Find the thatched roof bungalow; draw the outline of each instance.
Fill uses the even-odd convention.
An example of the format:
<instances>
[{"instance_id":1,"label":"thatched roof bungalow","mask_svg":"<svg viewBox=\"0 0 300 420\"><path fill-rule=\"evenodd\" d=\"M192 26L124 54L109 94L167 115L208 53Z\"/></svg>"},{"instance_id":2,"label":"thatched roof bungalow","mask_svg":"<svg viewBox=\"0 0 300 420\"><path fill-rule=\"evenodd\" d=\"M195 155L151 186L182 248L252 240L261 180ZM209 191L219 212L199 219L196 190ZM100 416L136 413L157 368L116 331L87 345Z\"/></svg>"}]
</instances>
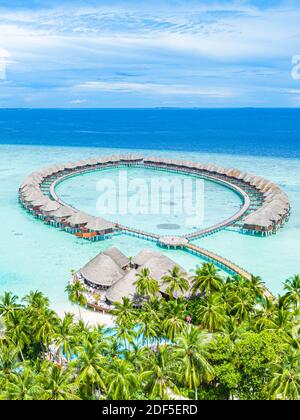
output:
<instances>
[{"instance_id":1,"label":"thatched roof bungalow","mask_svg":"<svg viewBox=\"0 0 300 420\"><path fill-rule=\"evenodd\" d=\"M62 205L57 202L52 200L49 200L48 202L44 204L41 208L41 211L44 213L49 213L60 209L61 206Z\"/></svg>"},{"instance_id":2,"label":"thatched roof bungalow","mask_svg":"<svg viewBox=\"0 0 300 420\"><path fill-rule=\"evenodd\" d=\"M108 249L106 249L103 253L103 254L108 256L113 259L116 264L122 269L124 269L128 267L130 263L130 261L128 257L124 254L117 248L116 247L112 247Z\"/></svg>"},{"instance_id":3,"label":"thatched roof bungalow","mask_svg":"<svg viewBox=\"0 0 300 420\"><path fill-rule=\"evenodd\" d=\"M107 289L124 277L125 272L118 265L109 255L105 255L104 253L100 253L88 263L81 269L79 270L79 274L84 278L85 282L89 285L103 290Z\"/></svg>"},{"instance_id":4,"label":"thatched roof bungalow","mask_svg":"<svg viewBox=\"0 0 300 420\"><path fill-rule=\"evenodd\" d=\"M75 227L85 225L91 221L91 216L83 212L75 212L72 216L67 219L68 224Z\"/></svg>"},{"instance_id":5,"label":"thatched roof bungalow","mask_svg":"<svg viewBox=\"0 0 300 420\"><path fill-rule=\"evenodd\" d=\"M99 217L91 217L89 221L84 227L90 231L99 232L110 232L114 229L115 225L114 223L110 222L103 218Z\"/></svg>"},{"instance_id":6,"label":"thatched roof bungalow","mask_svg":"<svg viewBox=\"0 0 300 420\"><path fill-rule=\"evenodd\" d=\"M51 217L58 221L59 221L62 219L64 219L72 216L75 212L76 211L68 207L62 205L60 208L54 211L50 212Z\"/></svg>"},{"instance_id":7,"label":"thatched roof bungalow","mask_svg":"<svg viewBox=\"0 0 300 420\"><path fill-rule=\"evenodd\" d=\"M160 292L164 294L166 290L166 285L161 281L162 277L170 272L177 264L166 256L154 250L148 249L142 250L134 259L135 266L130 269L130 261L119 249L112 247L100 253L81 269L78 272L79 276L91 287L102 290L106 290L106 300L111 303L121 302L123 297L127 297L131 299L137 299L136 288L135 284L138 275L143 268L149 268L151 276L159 282ZM183 268L179 268L186 274Z\"/></svg>"},{"instance_id":8,"label":"thatched roof bungalow","mask_svg":"<svg viewBox=\"0 0 300 420\"><path fill-rule=\"evenodd\" d=\"M160 292L165 295L167 286L163 284L162 277L168 274L175 266L179 266L182 272L188 277L184 269L177 264L171 259L155 250L149 249L144 249L136 255L134 259L135 268L130 271L121 279L111 287L108 290L106 294L106 299L111 303L121 302L123 297L127 297L131 299L138 299L135 283L140 272L144 268L149 268L151 277L152 277L158 281Z\"/></svg>"}]
</instances>

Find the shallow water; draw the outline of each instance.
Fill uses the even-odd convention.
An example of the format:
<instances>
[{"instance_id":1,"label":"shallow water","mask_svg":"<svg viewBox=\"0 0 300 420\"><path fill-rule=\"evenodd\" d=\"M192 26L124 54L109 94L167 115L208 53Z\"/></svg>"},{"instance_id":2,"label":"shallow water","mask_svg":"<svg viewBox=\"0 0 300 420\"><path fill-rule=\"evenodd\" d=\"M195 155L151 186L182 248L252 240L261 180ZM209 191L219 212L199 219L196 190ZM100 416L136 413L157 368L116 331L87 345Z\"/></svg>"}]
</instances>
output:
<instances>
[{"instance_id":1,"label":"shallow water","mask_svg":"<svg viewBox=\"0 0 300 420\"><path fill-rule=\"evenodd\" d=\"M73 177L66 180L57 187L56 191L63 200L76 208L91 214L104 217L109 220L147 232L152 232L161 235L180 235L194 232L216 224L230 217L238 211L242 203L241 198L233 191L217 183L186 175L141 168L115 168L108 170L95 172Z\"/></svg>"},{"instance_id":2,"label":"shallow water","mask_svg":"<svg viewBox=\"0 0 300 420\"><path fill-rule=\"evenodd\" d=\"M119 236L104 242L90 243L45 225L31 218L19 205L17 199L18 187L27 174L46 165L97 156L104 154L113 154L126 153L127 149L114 149L0 145L0 185L1 189L0 202L1 237L0 246L0 293L8 289L21 296L37 288L49 296L55 308L66 309L70 307L64 290L68 280L70 269L78 269L99 252L107 247L114 245L130 256L147 247L155 247L153 243L125 236ZM269 288L275 293L282 291L282 280L300 271L300 161L296 159L286 159L222 154L210 154L204 153L147 151L139 150L146 155L162 155L174 158L199 161L227 167L236 167L271 179L279 184L289 195L292 206L292 215L289 224L275 236L263 239L246 236L230 231L225 231L210 237L197 241L199 245L223 255L257 275L262 275ZM189 271L201 260L182 251L163 251Z\"/></svg>"}]
</instances>

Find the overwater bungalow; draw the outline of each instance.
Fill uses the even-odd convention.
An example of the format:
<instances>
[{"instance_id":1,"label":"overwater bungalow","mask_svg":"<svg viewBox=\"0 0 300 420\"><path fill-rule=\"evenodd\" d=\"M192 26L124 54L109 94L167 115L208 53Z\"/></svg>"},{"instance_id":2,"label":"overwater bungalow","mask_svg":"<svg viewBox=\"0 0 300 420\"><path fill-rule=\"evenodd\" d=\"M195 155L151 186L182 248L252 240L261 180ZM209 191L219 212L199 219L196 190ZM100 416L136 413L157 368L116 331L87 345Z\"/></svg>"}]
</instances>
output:
<instances>
[{"instance_id":1,"label":"overwater bungalow","mask_svg":"<svg viewBox=\"0 0 300 420\"><path fill-rule=\"evenodd\" d=\"M261 214L255 214L245 218L243 226L243 230L254 235L256 234L269 235L273 233L273 222L270 220L265 216Z\"/></svg>"},{"instance_id":2,"label":"overwater bungalow","mask_svg":"<svg viewBox=\"0 0 300 420\"><path fill-rule=\"evenodd\" d=\"M59 221L59 220L70 217L75 213L75 210L72 209L68 207L61 205L59 209L55 210L50 212L51 217Z\"/></svg>"},{"instance_id":3,"label":"overwater bungalow","mask_svg":"<svg viewBox=\"0 0 300 420\"><path fill-rule=\"evenodd\" d=\"M41 195L40 197L30 201L33 208L34 207L42 207L44 205L48 204L50 199L45 196Z\"/></svg>"},{"instance_id":4,"label":"overwater bungalow","mask_svg":"<svg viewBox=\"0 0 300 420\"><path fill-rule=\"evenodd\" d=\"M112 233L113 233L114 230L116 226L115 224L100 217L91 217L89 221L84 227L82 230L82 235L81 237L88 239L94 240L98 240L100 236L101 237L104 238L103 237Z\"/></svg>"},{"instance_id":5,"label":"overwater bungalow","mask_svg":"<svg viewBox=\"0 0 300 420\"><path fill-rule=\"evenodd\" d=\"M80 227L84 226L88 223L89 223L92 218L92 217L87 214L83 212L75 212L72 216L68 217L66 221L67 226L71 228L77 229Z\"/></svg>"},{"instance_id":6,"label":"overwater bungalow","mask_svg":"<svg viewBox=\"0 0 300 420\"><path fill-rule=\"evenodd\" d=\"M251 233L251 226L254 226L255 234L261 230L262 235L265 235L266 230L274 232L288 220L290 213L290 205L289 200L285 193L274 183L256 175L242 172L234 168L228 169L214 165L188 161L175 160L159 157L150 157L144 158L140 155L130 154L131 155L107 156L96 158L92 158L75 162L69 162L63 165L54 165L32 173L21 185L19 191L19 198L21 203L38 217L41 213L40 207L48 204L44 197L50 197L60 205L64 204L57 196L54 190L55 184L65 175L105 167L114 167L120 165L126 165L142 164L158 169L166 170L170 169L180 172L196 174L225 181L236 191L238 186L245 203L250 203L243 206L243 214L239 213L229 221L232 225L235 221L235 217L239 219L243 232ZM58 223L60 228L62 223L71 233L78 233L83 230L83 237L97 239L103 239L105 235L112 232L115 226L110 222L100 218L96 221L93 217L74 210L72 214L65 214L65 208L62 214L61 220L53 219L54 225ZM55 208L55 204L50 204L45 211L47 216L52 216L52 211L60 211L59 207ZM272 229L266 226L270 220L266 220L269 214L274 221ZM181 244L176 245L175 242L160 244L172 247L181 246ZM135 229L126 228L122 231L137 233ZM152 233L143 235L150 239L154 237ZM262 206L264 211L260 212ZM244 214L244 220L241 219ZM250 216L254 217L253 221Z\"/></svg>"},{"instance_id":7,"label":"overwater bungalow","mask_svg":"<svg viewBox=\"0 0 300 420\"><path fill-rule=\"evenodd\" d=\"M68 207L61 205L59 209L52 211L48 213L48 217L50 218L50 224L56 227L60 228L64 228L67 224L67 218L71 217L75 212L76 211Z\"/></svg>"},{"instance_id":8,"label":"overwater bungalow","mask_svg":"<svg viewBox=\"0 0 300 420\"><path fill-rule=\"evenodd\" d=\"M128 154L130 155L125 155L119 156L119 160L120 162L124 162L137 163L143 161L143 156L136 154Z\"/></svg>"},{"instance_id":9,"label":"overwater bungalow","mask_svg":"<svg viewBox=\"0 0 300 420\"><path fill-rule=\"evenodd\" d=\"M60 210L61 206L62 205L57 202L52 200L48 200L50 201L46 203L46 204L41 207L41 211L45 214L49 215L54 211Z\"/></svg>"}]
</instances>

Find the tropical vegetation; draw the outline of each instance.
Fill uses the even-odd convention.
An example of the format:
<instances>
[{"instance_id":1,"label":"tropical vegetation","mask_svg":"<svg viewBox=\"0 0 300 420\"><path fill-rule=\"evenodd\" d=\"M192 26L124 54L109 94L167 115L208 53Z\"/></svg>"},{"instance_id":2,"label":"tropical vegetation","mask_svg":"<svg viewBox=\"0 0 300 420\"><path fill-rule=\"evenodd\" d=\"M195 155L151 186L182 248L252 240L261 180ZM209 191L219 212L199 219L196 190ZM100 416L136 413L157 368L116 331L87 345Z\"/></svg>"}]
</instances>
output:
<instances>
[{"instance_id":1,"label":"tropical vegetation","mask_svg":"<svg viewBox=\"0 0 300 420\"><path fill-rule=\"evenodd\" d=\"M148 270L142 270L136 282L137 293L140 297L139 304L126 298L114 306L115 326L109 329L101 326L89 327L82 320L67 312L62 320L50 307L49 300L38 291L32 292L21 300L8 291L0 297L0 400L22 400L171 399L184 398L189 399L300 400L300 288L299 275L289 279L284 283L282 296L274 297L267 293L261 278L255 277L250 281L238 276L224 278L214 265L207 263L196 269L192 279L186 279L177 267L162 279L166 292L162 296L158 291L158 285ZM70 300L78 306L85 306L84 287L76 283L67 287Z\"/></svg>"}]
</instances>

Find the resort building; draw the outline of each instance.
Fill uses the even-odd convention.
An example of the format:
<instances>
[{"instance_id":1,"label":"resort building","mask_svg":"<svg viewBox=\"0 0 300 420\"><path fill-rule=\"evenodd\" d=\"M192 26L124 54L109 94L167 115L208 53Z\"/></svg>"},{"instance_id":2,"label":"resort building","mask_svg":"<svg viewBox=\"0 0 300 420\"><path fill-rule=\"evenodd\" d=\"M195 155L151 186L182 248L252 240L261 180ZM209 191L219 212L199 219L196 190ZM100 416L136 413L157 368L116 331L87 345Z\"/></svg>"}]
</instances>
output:
<instances>
[{"instance_id":1,"label":"resort building","mask_svg":"<svg viewBox=\"0 0 300 420\"><path fill-rule=\"evenodd\" d=\"M100 217L96 218L78 211L61 200L55 192L55 187L66 179L75 176L88 172L113 167L122 167L126 166L145 167L162 171L192 174L215 182L233 190L242 198L243 204L240 210L231 217L218 224L182 237L188 240L198 239L230 226L238 227L241 233L264 236L276 233L288 220L290 215L290 204L287 195L281 190L279 186L268 180L253 174L244 173L234 168L227 169L213 165L195 162L175 160L163 158L145 158L139 155L121 155L97 158L48 167L33 173L21 184L19 191L19 199L23 206L38 218L85 239L94 240L102 240L116 231L129 232L138 235L158 240L159 238L149 232L138 232L132 227L119 226ZM60 212L61 206L63 209L62 216Z\"/></svg>"},{"instance_id":2,"label":"resort building","mask_svg":"<svg viewBox=\"0 0 300 420\"><path fill-rule=\"evenodd\" d=\"M159 246L170 249L181 249L198 256L207 261L212 262L230 275L237 274L251 280L251 274L232 262L194 244L192 240L197 240L230 227L243 234L266 236L274 234L289 220L291 209L289 199L279 186L268 180L250 173L246 173L234 168L225 168L203 163L177 160L173 159L144 157L139 155L119 155L95 158L48 167L43 169L28 176L19 188L19 200L22 206L31 214L45 223L75 235L80 238L92 241L104 240L120 234L129 235L153 242ZM80 211L66 203L57 195L56 187L68 178L95 171L124 167L147 168L170 173L186 174L216 183L230 189L240 196L242 203L237 212L230 217L212 226L196 230L191 233L174 236L161 236L152 232L145 232L137 229L133 226L125 226L105 219L101 217L95 217ZM108 290L107 296L112 300L119 297L117 282L122 282L129 295L135 291L130 286L133 275L132 269L128 272L110 255L101 255L94 260L82 270L86 277L86 282L104 290ZM151 265L154 275L160 275L159 268ZM169 267L164 256L158 262L163 263L162 267ZM144 265L137 260L135 270ZM102 267L103 277L99 274L98 266ZM152 264L152 258L147 259L147 264Z\"/></svg>"},{"instance_id":3,"label":"resort building","mask_svg":"<svg viewBox=\"0 0 300 420\"><path fill-rule=\"evenodd\" d=\"M162 281L162 277L169 273L177 264L171 259L159 252L149 249L145 249L139 252L135 257L130 260L116 247L112 247L99 254L75 274L75 279L83 280L89 287L95 290L100 290L105 292L104 296L107 303L112 304L116 302L121 302L123 297L127 297L138 302L135 283L139 274L144 267L150 269L150 276L158 281L160 294L166 295L166 287ZM188 275L183 268L179 266L183 274L188 278Z\"/></svg>"}]
</instances>

